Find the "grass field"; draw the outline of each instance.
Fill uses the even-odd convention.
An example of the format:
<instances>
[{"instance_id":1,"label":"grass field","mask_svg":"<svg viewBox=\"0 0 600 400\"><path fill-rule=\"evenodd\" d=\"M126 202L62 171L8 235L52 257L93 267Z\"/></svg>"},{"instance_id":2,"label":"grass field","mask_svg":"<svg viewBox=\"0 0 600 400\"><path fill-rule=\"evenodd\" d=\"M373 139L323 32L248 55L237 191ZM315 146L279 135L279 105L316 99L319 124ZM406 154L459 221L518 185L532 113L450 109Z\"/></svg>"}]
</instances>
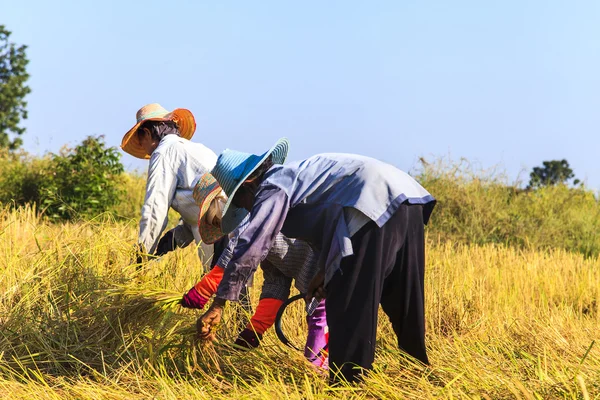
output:
<instances>
[{"instance_id":1,"label":"grass field","mask_svg":"<svg viewBox=\"0 0 600 400\"><path fill-rule=\"evenodd\" d=\"M235 307L229 307L218 341L211 347L193 342L194 322L201 313L182 309L173 301L193 285L202 272L193 247L186 248L138 268L131 264L131 248L136 236L136 222L117 222L105 216L82 224L45 224L31 208L0 213L0 398L55 399L171 399L294 398L312 399L336 397L351 398L600 398L600 303L600 260L561 250L525 250L493 244L469 245L428 238L426 281L427 341L432 366L426 369L400 357L389 323L381 313L375 370L364 383L354 387L329 388L324 377L305 362L301 354L280 344L272 331L267 334L261 348L243 354L230 346L237 333ZM290 332L302 343L302 310L297 306L288 317ZM252 293L256 301L260 284L260 273Z\"/></svg>"}]
</instances>

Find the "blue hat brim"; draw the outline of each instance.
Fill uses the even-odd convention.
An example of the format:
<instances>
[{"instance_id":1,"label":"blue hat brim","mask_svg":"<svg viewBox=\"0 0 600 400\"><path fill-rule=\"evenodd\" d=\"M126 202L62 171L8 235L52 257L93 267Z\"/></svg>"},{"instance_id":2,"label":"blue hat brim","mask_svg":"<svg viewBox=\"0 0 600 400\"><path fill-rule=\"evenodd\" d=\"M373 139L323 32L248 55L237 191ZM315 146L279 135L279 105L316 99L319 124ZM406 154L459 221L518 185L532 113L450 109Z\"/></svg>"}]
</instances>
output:
<instances>
[{"instance_id":1,"label":"blue hat brim","mask_svg":"<svg viewBox=\"0 0 600 400\"><path fill-rule=\"evenodd\" d=\"M256 163L242 179L238 183L230 195L224 208L221 224L223 233L228 234L235 230L249 213L250 212L242 208L239 208L232 204L233 199L238 190L246 180L271 154L272 156L272 160L274 164L283 164L287 157L289 149L289 142L287 138L280 138L271 149L264 153Z\"/></svg>"}]
</instances>

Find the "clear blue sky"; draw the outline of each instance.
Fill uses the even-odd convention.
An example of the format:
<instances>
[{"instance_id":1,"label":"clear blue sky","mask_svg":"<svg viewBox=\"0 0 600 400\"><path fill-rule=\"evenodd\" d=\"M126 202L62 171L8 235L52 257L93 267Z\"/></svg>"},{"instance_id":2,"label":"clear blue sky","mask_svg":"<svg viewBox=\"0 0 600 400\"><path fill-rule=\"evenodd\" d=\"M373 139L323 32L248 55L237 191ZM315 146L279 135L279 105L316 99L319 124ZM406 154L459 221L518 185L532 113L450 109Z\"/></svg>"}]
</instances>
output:
<instances>
[{"instance_id":1,"label":"clear blue sky","mask_svg":"<svg viewBox=\"0 0 600 400\"><path fill-rule=\"evenodd\" d=\"M264 152L278 137L287 136L292 143L290 161L321 152L353 152L377 157L405 169L414 168L420 155L430 159L440 156L465 157L486 167L503 164L512 179L545 160L567 158L578 177L586 180L591 188L600 189L600 168L597 163L600 139L600 2L540 0L472 1L166 1L0 1L0 22L13 32L12 40L29 46L31 89L25 148L32 152L57 151L63 144L76 144L89 134L105 134L108 144L118 146L124 133L133 125L136 110L146 103L158 102L167 108L184 107L194 111L198 126L194 139L220 152L226 147L253 152ZM122 161L130 168L146 168L146 163L125 154Z\"/></svg>"}]
</instances>

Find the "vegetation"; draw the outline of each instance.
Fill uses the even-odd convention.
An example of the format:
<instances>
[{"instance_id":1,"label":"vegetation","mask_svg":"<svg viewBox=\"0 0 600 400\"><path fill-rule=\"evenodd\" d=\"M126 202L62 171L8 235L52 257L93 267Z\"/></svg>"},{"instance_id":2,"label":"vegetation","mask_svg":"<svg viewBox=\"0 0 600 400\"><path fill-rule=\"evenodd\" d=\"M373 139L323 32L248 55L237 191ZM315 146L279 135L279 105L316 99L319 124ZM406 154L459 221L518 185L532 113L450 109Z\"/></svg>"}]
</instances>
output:
<instances>
[{"instance_id":1,"label":"vegetation","mask_svg":"<svg viewBox=\"0 0 600 400\"><path fill-rule=\"evenodd\" d=\"M48 218L55 221L62 221L93 218L99 214L111 210L117 212L122 210L122 199L139 198L140 190L134 183L135 194L126 194L124 189L135 177L126 175L120 160L120 154L115 147L106 147L103 136L95 137L89 136L73 149L64 147L59 154L50 154L43 157L33 157L24 152L12 152L4 151L0 156L0 202L15 207L33 205ZM129 212L134 210L124 209Z\"/></svg>"},{"instance_id":2,"label":"vegetation","mask_svg":"<svg viewBox=\"0 0 600 400\"><path fill-rule=\"evenodd\" d=\"M438 201L429 226L429 235L436 240L483 245L490 243L507 245L525 249L548 249L557 248L576 252L589 256L598 256L600 252L600 204L594 193L581 187L571 188L562 184L541 187L536 190L524 190L515 185L509 184L501 174L476 170L464 160L462 162L446 165L441 161L434 164L424 163L424 167L418 173L417 179L435 196Z\"/></svg>"},{"instance_id":3,"label":"vegetation","mask_svg":"<svg viewBox=\"0 0 600 400\"><path fill-rule=\"evenodd\" d=\"M35 205L39 210L43 199L43 189L47 181L53 178L53 173L51 167L51 160L49 156L39 157L34 157L22 151L14 152L10 152L5 149L0 151L0 203L9 206L15 207L24 206L28 204Z\"/></svg>"},{"instance_id":4,"label":"vegetation","mask_svg":"<svg viewBox=\"0 0 600 400\"><path fill-rule=\"evenodd\" d=\"M529 188L537 188L543 186L550 186L560 184L566 185L569 181L573 179L573 184L577 185L581 182L577 179L574 179L575 177L573 170L571 169L567 160L561 160L543 161L543 167L534 167L530 175Z\"/></svg>"},{"instance_id":5,"label":"vegetation","mask_svg":"<svg viewBox=\"0 0 600 400\"><path fill-rule=\"evenodd\" d=\"M429 236L437 241L476 244L501 244L526 249L561 249L581 253L587 257L600 255L600 202L593 192L582 187L570 187L564 184L541 186L534 190L526 190L508 182L501 174L473 169L465 160L447 165L441 160L433 164L425 163L415 177L439 200L428 228ZM145 176L137 173L124 173L116 148L106 148L102 137L90 137L73 149L64 149L61 154L42 157L32 157L23 152L0 155L0 203L18 208L32 203L45 217L55 221L66 220L87 220L105 212L120 220L138 219L145 192ZM170 213L170 221L177 221L176 214Z\"/></svg>"},{"instance_id":6,"label":"vegetation","mask_svg":"<svg viewBox=\"0 0 600 400\"><path fill-rule=\"evenodd\" d=\"M19 126L21 119L27 119L27 112L26 108L27 104L24 99L31 90L26 84L29 77L26 68L29 61L26 56L26 50L27 46L23 45L19 46L9 41L11 32L6 29L4 25L0 25L0 149L5 148L12 150L19 148L23 142L19 136L25 132L25 128ZM9 134L16 136L12 141Z\"/></svg>"},{"instance_id":7,"label":"vegetation","mask_svg":"<svg viewBox=\"0 0 600 400\"><path fill-rule=\"evenodd\" d=\"M52 176L43 189L44 198L43 205L46 210L46 215L54 219L65 220L71 220L78 217L83 218L93 217L119 204L124 190L120 185L119 179L125 170L120 162L120 154L114 146L107 148L102 137L89 137L73 149L64 148L59 155L52 155Z\"/></svg>"},{"instance_id":8,"label":"vegetation","mask_svg":"<svg viewBox=\"0 0 600 400\"><path fill-rule=\"evenodd\" d=\"M451 166L425 165L418 178L439 200L427 231L426 308L428 348L433 365L427 369L402 357L387 319L381 313L375 370L360 386L330 388L322 374L305 362L301 354L281 345L272 331L266 335L261 348L244 353L232 347L240 322L235 306L230 306L216 344L208 346L194 342L194 323L200 312L181 309L176 302L197 280L203 271L192 246L143 265L140 270L132 261L132 246L137 236L137 218L144 193L144 176L122 173L116 179L124 190L120 201L102 213L57 223L34 207L7 202L0 214L0 393L0 398L64 399L289 398L591 398L600 396L600 351L598 347L600 315L600 263L598 248L599 203L592 192L557 184L532 191L515 188L497 175L473 172L466 163ZM5 162L0 184L0 196L20 182L44 182L54 158L31 158L21 154L18 162ZM306 331L300 304L288 313L288 337L300 344ZM252 294L256 303L261 280L259 272Z\"/></svg>"},{"instance_id":9,"label":"vegetation","mask_svg":"<svg viewBox=\"0 0 600 400\"><path fill-rule=\"evenodd\" d=\"M215 347L202 346L192 341L195 320L200 313L182 309L175 304L178 297L192 286L202 271L193 248L188 248L144 265L140 271L131 262L131 245L137 234L135 223L119 222L105 216L86 222L51 224L39 218L33 209L7 210L0 214L0 291L0 398L122 399L175 398L223 399L240 398L518 398L586 398L600 395L600 352L597 346L599 335L600 260L560 250L536 251L488 244L482 246L429 240L426 281L427 335L432 368L418 366L400 356L388 321L381 315L377 348L376 370L363 384L353 387L330 388L319 372L312 369L299 353L280 345L272 331L267 334L261 348L247 353L238 351L231 346L237 332L233 306L229 310ZM287 316L301 325L303 312L300 306ZM251 291L256 301L260 282ZM300 335L302 327L290 334Z\"/></svg>"}]
</instances>

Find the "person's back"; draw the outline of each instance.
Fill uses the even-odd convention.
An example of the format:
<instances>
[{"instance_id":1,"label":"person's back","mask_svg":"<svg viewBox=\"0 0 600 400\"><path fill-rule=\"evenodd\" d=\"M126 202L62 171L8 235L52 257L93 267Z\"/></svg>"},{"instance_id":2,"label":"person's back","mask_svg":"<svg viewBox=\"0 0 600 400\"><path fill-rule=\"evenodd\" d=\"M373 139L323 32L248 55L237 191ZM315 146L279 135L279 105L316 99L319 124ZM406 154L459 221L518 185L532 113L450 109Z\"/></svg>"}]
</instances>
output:
<instances>
[{"instance_id":1,"label":"person's back","mask_svg":"<svg viewBox=\"0 0 600 400\"><path fill-rule=\"evenodd\" d=\"M326 153L316 155L305 160L282 165L274 165L266 174L260 188L267 190L272 185L285 192L289 200L289 208L281 232L287 236L307 240L321 251L321 264L328 265L326 278L327 282L337 269L341 258L353 254L349 238L370 220L374 221L381 228L403 202L423 206L423 219L426 224L435 204L435 199L411 176L391 165L369 157L351 154Z\"/></svg>"},{"instance_id":2,"label":"person's back","mask_svg":"<svg viewBox=\"0 0 600 400\"><path fill-rule=\"evenodd\" d=\"M263 185L273 184L285 190L290 200L291 209L300 204L330 204L334 206L356 208L380 226L389 218L390 208L406 201L412 204L426 204L433 201L433 197L416 181L406 173L389 164L369 157L352 154L325 153L316 155L305 160L282 165L275 165L266 174ZM426 214L425 221L430 216Z\"/></svg>"},{"instance_id":3,"label":"person's back","mask_svg":"<svg viewBox=\"0 0 600 400\"><path fill-rule=\"evenodd\" d=\"M176 186L173 194L170 206L179 213L185 222L191 226L196 226L198 218L199 209L193 198L193 190L200 176L210 171L216 163L217 156L212 150L200 143L193 142L174 135L168 135L163 138L151 157L148 173L149 180L152 175L159 173L164 176L166 170L173 169L176 182Z\"/></svg>"}]
</instances>

